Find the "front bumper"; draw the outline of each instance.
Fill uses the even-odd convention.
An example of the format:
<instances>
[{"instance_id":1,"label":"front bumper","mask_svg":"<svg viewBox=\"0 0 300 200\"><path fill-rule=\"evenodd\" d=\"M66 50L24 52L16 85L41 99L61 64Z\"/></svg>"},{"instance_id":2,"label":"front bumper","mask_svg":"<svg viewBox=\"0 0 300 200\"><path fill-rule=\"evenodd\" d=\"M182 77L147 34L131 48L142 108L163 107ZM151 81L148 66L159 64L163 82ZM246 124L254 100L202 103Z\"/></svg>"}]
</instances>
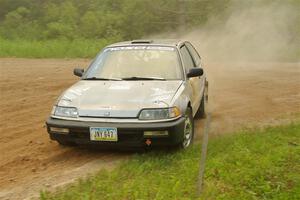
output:
<instances>
[{"instance_id":1,"label":"front bumper","mask_svg":"<svg viewBox=\"0 0 300 200\"><path fill-rule=\"evenodd\" d=\"M67 120L58 119L50 118L46 121L47 130L52 140L61 140L78 144L85 144L101 146L106 147L110 146L115 147L142 147L147 146L146 143L147 139L151 140L151 146L168 146L175 145L179 143L183 140L184 121L184 116L174 121L165 122L145 123L123 123L101 122L87 122ZM118 134L118 142L96 141L90 141L89 127L113 127L117 128ZM144 136L144 131L168 131L169 134L166 136ZM69 128L69 134L64 134L57 132L50 131L50 127L65 128Z\"/></svg>"}]
</instances>

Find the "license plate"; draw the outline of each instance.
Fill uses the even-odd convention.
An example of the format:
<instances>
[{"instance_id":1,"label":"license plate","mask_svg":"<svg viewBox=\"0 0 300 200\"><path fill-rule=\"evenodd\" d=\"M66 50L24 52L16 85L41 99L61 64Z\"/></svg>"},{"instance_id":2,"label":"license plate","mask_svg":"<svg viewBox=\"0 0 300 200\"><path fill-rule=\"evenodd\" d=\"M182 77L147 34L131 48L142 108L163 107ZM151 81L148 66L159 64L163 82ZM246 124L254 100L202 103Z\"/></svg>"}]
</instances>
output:
<instances>
[{"instance_id":1,"label":"license plate","mask_svg":"<svg viewBox=\"0 0 300 200\"><path fill-rule=\"evenodd\" d=\"M93 141L111 141L115 142L118 141L117 128L113 128L95 127L90 127L90 140Z\"/></svg>"}]
</instances>

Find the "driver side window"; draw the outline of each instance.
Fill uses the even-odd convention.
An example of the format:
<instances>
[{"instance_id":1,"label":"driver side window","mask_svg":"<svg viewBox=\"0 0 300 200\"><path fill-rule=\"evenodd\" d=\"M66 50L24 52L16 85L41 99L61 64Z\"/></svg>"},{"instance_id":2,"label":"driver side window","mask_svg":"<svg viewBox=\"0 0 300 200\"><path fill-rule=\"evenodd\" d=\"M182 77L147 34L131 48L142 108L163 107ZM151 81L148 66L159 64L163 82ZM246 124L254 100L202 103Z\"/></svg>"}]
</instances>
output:
<instances>
[{"instance_id":1,"label":"driver side window","mask_svg":"<svg viewBox=\"0 0 300 200\"><path fill-rule=\"evenodd\" d=\"M186 73L189 72L190 69L195 67L194 61L193 60L187 48L185 47L187 46L182 46L180 49L180 51L182 56L182 60Z\"/></svg>"}]
</instances>

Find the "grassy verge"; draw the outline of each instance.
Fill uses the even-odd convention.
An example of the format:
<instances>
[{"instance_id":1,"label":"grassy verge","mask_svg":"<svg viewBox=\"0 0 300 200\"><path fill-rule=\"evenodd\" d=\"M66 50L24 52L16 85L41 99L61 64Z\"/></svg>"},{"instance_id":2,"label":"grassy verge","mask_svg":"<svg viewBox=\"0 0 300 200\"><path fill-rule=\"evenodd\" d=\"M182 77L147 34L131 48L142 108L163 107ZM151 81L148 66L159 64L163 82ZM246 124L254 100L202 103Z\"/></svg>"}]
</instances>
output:
<instances>
[{"instance_id":1,"label":"grassy verge","mask_svg":"<svg viewBox=\"0 0 300 200\"><path fill-rule=\"evenodd\" d=\"M12 40L7 40L0 37L0 58L9 58L13 57L20 58L93 58L101 49L107 45L111 44L120 40L121 39L115 38L97 39L81 39L69 40L65 39L47 40L32 40L34 41L20 39ZM257 59L256 62L263 61L268 61L275 62L273 61L284 62L299 62L300 48L291 46L285 50L283 54L272 60L263 60Z\"/></svg>"},{"instance_id":2,"label":"grassy verge","mask_svg":"<svg viewBox=\"0 0 300 200\"><path fill-rule=\"evenodd\" d=\"M82 39L70 41L61 39L61 40L32 41L24 40L5 40L0 38L0 57L9 57L32 58L79 58L77 57L84 58L89 58L93 57L105 46L112 42L109 40L86 40Z\"/></svg>"},{"instance_id":3,"label":"grassy verge","mask_svg":"<svg viewBox=\"0 0 300 200\"><path fill-rule=\"evenodd\" d=\"M238 133L216 138L210 140L208 148L208 154L206 166L204 191L202 195L199 199L300 199L300 123L295 123L285 126L275 127L262 130L242 131ZM154 151L146 154L136 155L131 159L123 163L118 167L110 172L104 170L86 180L82 180L71 186L62 189L54 193L44 192L41 193L41 199L198 199L195 194L200 154L200 145L198 144L187 150L183 151L174 151L170 152Z\"/></svg>"}]
</instances>

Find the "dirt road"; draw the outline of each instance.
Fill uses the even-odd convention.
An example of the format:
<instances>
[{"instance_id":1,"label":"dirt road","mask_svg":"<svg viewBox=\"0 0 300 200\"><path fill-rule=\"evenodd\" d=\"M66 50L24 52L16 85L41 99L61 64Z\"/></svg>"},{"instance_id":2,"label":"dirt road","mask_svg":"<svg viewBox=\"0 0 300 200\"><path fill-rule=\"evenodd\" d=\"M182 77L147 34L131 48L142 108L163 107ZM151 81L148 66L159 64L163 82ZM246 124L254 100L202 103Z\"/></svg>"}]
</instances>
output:
<instances>
[{"instance_id":1,"label":"dirt road","mask_svg":"<svg viewBox=\"0 0 300 200\"><path fill-rule=\"evenodd\" d=\"M0 199L19 199L28 198L38 194L41 189L49 189L69 182L78 177L82 177L88 173L92 173L102 168L110 169L119 161L131 154L110 151L106 152L81 148L73 148L63 147L49 140L44 124L45 120L50 112L53 104L61 92L77 80L72 74L72 68L79 66L87 66L89 60L22 59L21 59L0 59L0 182ZM210 111L212 112L212 121L211 130L214 135L222 134L231 130L256 123L272 123L279 118L289 118L300 112L300 64L278 63L242 64L222 64L212 63L206 65L209 78ZM196 130L199 139L202 131L202 121L196 121Z\"/></svg>"}]
</instances>

